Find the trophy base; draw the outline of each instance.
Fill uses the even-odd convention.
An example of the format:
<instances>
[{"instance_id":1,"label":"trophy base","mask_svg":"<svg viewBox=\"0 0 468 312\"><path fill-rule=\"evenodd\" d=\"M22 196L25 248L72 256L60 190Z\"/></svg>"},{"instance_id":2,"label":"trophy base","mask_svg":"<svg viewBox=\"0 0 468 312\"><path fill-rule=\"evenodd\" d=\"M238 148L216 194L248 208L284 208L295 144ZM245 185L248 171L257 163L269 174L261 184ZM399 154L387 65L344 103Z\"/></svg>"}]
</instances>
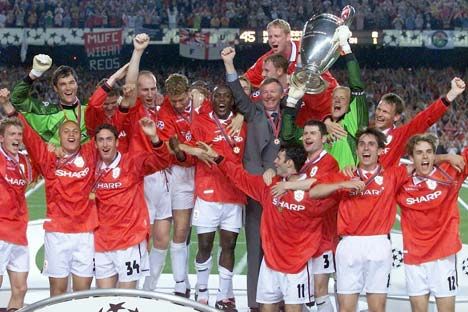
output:
<instances>
[{"instance_id":1,"label":"trophy base","mask_svg":"<svg viewBox=\"0 0 468 312\"><path fill-rule=\"evenodd\" d=\"M290 84L297 88L302 89L308 94L318 94L323 92L328 86L328 82L323 79L320 75L309 70L303 70L293 74L290 79Z\"/></svg>"}]
</instances>

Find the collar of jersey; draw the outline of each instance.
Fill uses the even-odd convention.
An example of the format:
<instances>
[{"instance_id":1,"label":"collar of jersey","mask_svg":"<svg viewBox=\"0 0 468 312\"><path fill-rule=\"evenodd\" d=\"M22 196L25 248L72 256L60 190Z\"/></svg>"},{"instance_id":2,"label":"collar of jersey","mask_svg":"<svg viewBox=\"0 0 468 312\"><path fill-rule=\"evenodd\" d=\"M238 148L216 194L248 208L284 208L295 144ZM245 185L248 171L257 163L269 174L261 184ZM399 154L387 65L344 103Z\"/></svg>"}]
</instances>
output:
<instances>
[{"instance_id":1,"label":"collar of jersey","mask_svg":"<svg viewBox=\"0 0 468 312\"><path fill-rule=\"evenodd\" d=\"M101 165L101 170L108 169L113 169L117 167L120 162L121 158L121 153L119 152L117 152L117 156L112 163L108 166L103 162Z\"/></svg>"}]
</instances>

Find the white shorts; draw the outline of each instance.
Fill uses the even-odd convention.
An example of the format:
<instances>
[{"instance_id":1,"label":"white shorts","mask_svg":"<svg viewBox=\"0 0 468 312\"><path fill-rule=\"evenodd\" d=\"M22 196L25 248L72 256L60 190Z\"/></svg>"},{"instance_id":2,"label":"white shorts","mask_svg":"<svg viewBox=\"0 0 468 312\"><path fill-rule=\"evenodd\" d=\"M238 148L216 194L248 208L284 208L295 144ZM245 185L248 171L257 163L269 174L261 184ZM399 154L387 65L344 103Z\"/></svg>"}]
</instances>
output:
<instances>
[{"instance_id":1,"label":"white shorts","mask_svg":"<svg viewBox=\"0 0 468 312\"><path fill-rule=\"evenodd\" d=\"M212 202L207 202L197 197L192 216L192 225L197 227L197 233L200 234L215 232L218 227L223 230L239 233L240 229L242 226L242 221L243 205L239 204Z\"/></svg>"},{"instance_id":2,"label":"white shorts","mask_svg":"<svg viewBox=\"0 0 468 312\"><path fill-rule=\"evenodd\" d=\"M146 240L145 240L138 244L122 250L103 252L96 252L95 260L96 274L96 279L102 279L111 277L118 274L118 282L129 282L136 281L149 274L149 260Z\"/></svg>"},{"instance_id":3,"label":"white shorts","mask_svg":"<svg viewBox=\"0 0 468 312\"><path fill-rule=\"evenodd\" d=\"M436 298L445 297L456 296L458 287L458 279L456 269L456 255L452 255L447 257L417 265L411 265L405 264L405 270L408 296L419 296L429 294L433 294Z\"/></svg>"},{"instance_id":4,"label":"white shorts","mask_svg":"<svg viewBox=\"0 0 468 312\"><path fill-rule=\"evenodd\" d=\"M334 256L332 251L330 250L329 250L324 252L321 256L316 257L312 259L313 263L313 270L314 268L313 274L327 274L334 273L335 269Z\"/></svg>"},{"instance_id":5,"label":"white shorts","mask_svg":"<svg viewBox=\"0 0 468 312\"><path fill-rule=\"evenodd\" d=\"M50 277L59 278L69 277L70 273L80 277L92 277L94 268L93 262L94 256L94 234L90 232L80 233L71 233L49 232L46 231L44 240L45 252L43 270L43 274Z\"/></svg>"},{"instance_id":6,"label":"white shorts","mask_svg":"<svg viewBox=\"0 0 468 312\"><path fill-rule=\"evenodd\" d=\"M194 167L182 167L177 165L173 165L170 170L171 172L169 183L169 186L171 198L171 203L172 209L177 210L181 210L192 209L194 205Z\"/></svg>"},{"instance_id":7,"label":"white shorts","mask_svg":"<svg viewBox=\"0 0 468 312\"><path fill-rule=\"evenodd\" d=\"M5 270L16 272L29 272L29 250L28 246L19 245L12 243L6 241L0 240L0 276L4 275Z\"/></svg>"},{"instance_id":8,"label":"white shorts","mask_svg":"<svg viewBox=\"0 0 468 312\"><path fill-rule=\"evenodd\" d=\"M161 220L166 219L172 217L171 202L169 190L169 185L168 180L170 177L169 173L165 170L154 173L144 178L144 192L149 214L150 219L150 223L153 224L155 220Z\"/></svg>"},{"instance_id":9,"label":"white shorts","mask_svg":"<svg viewBox=\"0 0 468 312\"><path fill-rule=\"evenodd\" d=\"M301 272L294 274L289 274L276 271L268 267L264 259L263 258L261 265L258 280L256 302L264 304L270 304L277 303L284 299L284 304L301 304L308 303L313 301L314 287L314 282L312 266L312 260L309 261Z\"/></svg>"},{"instance_id":10,"label":"white shorts","mask_svg":"<svg viewBox=\"0 0 468 312\"><path fill-rule=\"evenodd\" d=\"M336 252L337 292L341 294L357 294L363 291L366 293L379 293L386 294L388 291L389 281L392 264L392 251L390 239L387 235L375 235L371 236L346 236L341 239L338 245Z\"/></svg>"}]
</instances>

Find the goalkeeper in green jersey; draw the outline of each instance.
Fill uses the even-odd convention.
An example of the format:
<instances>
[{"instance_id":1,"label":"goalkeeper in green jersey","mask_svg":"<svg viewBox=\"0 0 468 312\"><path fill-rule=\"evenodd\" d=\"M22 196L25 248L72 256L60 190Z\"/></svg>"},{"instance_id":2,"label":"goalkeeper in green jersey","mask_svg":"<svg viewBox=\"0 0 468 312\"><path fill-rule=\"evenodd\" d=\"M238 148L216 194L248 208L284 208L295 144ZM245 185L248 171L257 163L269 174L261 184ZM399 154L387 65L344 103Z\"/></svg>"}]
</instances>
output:
<instances>
[{"instance_id":1,"label":"goalkeeper in green jersey","mask_svg":"<svg viewBox=\"0 0 468 312\"><path fill-rule=\"evenodd\" d=\"M52 65L52 60L48 55L41 54L34 56L33 63L33 67L29 74L22 80L16 83L12 92L11 101L16 110L23 114L33 129L38 132L44 141L51 143L55 145L59 145L58 130L60 126L64 121L71 120L76 122L80 125L81 131L81 141L87 141L88 137L86 131L84 114L86 106L81 103L77 96L78 86L78 78L74 69L68 66L59 66L54 72L52 76L52 85L59 99L59 103L52 103L34 98L30 95L32 88L33 82L42 76Z\"/></svg>"},{"instance_id":2,"label":"goalkeeper in green jersey","mask_svg":"<svg viewBox=\"0 0 468 312\"><path fill-rule=\"evenodd\" d=\"M328 144L325 145L325 149L338 161L340 168L357 164L356 149L356 133L360 129L368 126L368 109L366 101L366 95L364 91L364 86L361 77L359 65L347 41L350 35L349 29L345 26L341 26L337 31L340 42L340 47L346 61L349 77L349 87L339 86L334 89L332 99L330 115L324 119L329 135ZM287 103L287 107L284 111L283 115L281 136L284 142L300 144L303 130L297 127L295 123L296 108L298 100L304 95L303 91L290 85Z\"/></svg>"}]
</instances>

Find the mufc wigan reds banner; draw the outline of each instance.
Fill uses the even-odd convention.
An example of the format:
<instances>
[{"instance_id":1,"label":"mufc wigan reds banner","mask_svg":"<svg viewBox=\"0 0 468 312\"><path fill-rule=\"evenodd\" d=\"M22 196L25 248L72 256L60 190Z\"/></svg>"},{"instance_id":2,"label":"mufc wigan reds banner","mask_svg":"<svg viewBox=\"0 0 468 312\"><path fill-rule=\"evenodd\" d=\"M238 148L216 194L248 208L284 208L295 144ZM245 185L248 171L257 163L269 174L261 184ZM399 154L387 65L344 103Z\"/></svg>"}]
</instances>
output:
<instances>
[{"instance_id":1,"label":"mufc wigan reds banner","mask_svg":"<svg viewBox=\"0 0 468 312\"><path fill-rule=\"evenodd\" d=\"M122 30L114 30L116 31L89 32L83 34L85 48L88 58L89 70L94 71L114 70L120 68L120 54L122 47Z\"/></svg>"}]
</instances>

